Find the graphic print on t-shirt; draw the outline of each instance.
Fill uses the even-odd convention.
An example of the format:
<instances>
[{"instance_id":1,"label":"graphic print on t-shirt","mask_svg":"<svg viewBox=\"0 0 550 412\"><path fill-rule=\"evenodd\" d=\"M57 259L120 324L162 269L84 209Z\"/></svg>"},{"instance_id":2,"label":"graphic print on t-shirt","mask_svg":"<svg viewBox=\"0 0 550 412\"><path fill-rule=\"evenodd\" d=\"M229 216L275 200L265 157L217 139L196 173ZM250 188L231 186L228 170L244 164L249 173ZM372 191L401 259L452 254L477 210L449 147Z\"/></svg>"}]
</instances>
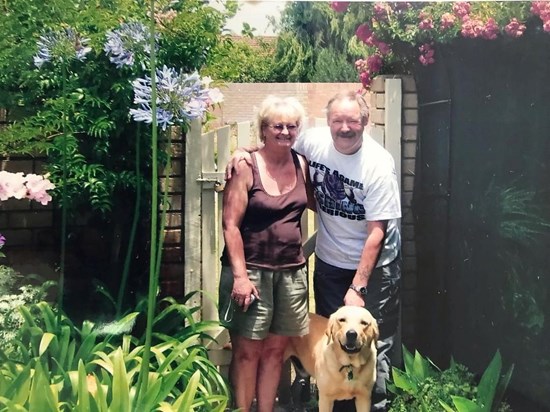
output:
<instances>
[{"instance_id":1,"label":"graphic print on t-shirt","mask_svg":"<svg viewBox=\"0 0 550 412\"><path fill-rule=\"evenodd\" d=\"M336 170L332 170L324 165L310 160L309 165L315 169L312 181L315 197L321 210L330 215L337 216L351 220L366 220L364 205L359 197L363 188L363 183L352 180L341 174Z\"/></svg>"}]
</instances>

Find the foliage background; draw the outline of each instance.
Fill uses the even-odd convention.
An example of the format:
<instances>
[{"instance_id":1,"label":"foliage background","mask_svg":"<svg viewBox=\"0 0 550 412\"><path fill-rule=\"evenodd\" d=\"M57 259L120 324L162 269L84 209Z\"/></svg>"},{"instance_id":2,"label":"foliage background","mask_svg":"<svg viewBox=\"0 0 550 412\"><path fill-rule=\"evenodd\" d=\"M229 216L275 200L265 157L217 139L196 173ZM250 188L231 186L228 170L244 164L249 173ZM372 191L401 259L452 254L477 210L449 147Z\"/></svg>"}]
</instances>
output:
<instances>
[{"instance_id":1,"label":"foliage background","mask_svg":"<svg viewBox=\"0 0 550 412\"><path fill-rule=\"evenodd\" d=\"M148 3L140 0L100 0L92 2L75 2L66 0L38 1L6 0L0 6L0 106L6 110L9 126L0 130L0 155L47 154L46 171L56 186L54 196L57 206L64 206L69 212L67 275L69 296L82 311L84 306L79 293L102 283L112 295L117 289L125 253L138 186L143 190L136 247L132 255L131 295L135 299L144 286L148 243L151 155L150 130L142 129L140 143L136 145L137 125L128 115L133 103L133 90L131 82L137 74L129 68L116 69L103 51L107 31L117 28L121 22L147 22ZM168 64L185 72L202 71L219 59L217 66L228 72L219 56L220 50L229 47L222 31L224 23L236 10L236 3L228 2L225 10L217 10L198 0L175 2L161 0L156 2L157 30L159 34L158 65ZM65 90L60 68L50 64L39 70L32 64L39 36L61 27L72 27L85 38L89 38L90 51L84 62L73 60L68 63ZM67 113L68 177L63 179L62 143L63 113ZM60 245L59 230L53 229L52 236L54 245ZM61 219L60 209L56 208L54 220L59 224ZM61 205L63 190L66 194L66 205ZM167 160L160 154L161 163ZM87 303L102 306L100 302Z\"/></svg>"}]
</instances>

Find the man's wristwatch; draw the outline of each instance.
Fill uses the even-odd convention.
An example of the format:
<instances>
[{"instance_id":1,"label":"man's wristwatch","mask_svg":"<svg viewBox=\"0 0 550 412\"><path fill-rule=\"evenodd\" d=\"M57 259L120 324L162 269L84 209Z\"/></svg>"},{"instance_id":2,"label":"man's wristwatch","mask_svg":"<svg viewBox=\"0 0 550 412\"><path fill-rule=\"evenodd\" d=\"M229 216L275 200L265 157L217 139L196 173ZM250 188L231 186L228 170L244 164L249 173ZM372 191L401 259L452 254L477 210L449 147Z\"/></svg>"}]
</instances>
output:
<instances>
[{"instance_id":1,"label":"man's wristwatch","mask_svg":"<svg viewBox=\"0 0 550 412\"><path fill-rule=\"evenodd\" d=\"M354 291L363 297L365 297L367 294L367 288L364 286L360 287L353 284L351 284L348 288Z\"/></svg>"}]
</instances>

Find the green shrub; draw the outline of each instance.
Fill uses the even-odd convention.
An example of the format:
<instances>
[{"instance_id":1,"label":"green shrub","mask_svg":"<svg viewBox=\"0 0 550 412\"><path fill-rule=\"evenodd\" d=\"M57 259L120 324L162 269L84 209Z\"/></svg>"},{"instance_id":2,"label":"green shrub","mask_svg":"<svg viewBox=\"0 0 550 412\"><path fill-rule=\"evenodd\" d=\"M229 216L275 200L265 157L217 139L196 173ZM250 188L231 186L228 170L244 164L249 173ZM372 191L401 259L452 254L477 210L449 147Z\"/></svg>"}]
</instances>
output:
<instances>
[{"instance_id":1,"label":"green shrub","mask_svg":"<svg viewBox=\"0 0 550 412\"><path fill-rule=\"evenodd\" d=\"M0 265L0 350L6 350L13 345L13 341L24 323L24 319L20 312L19 308L26 305L37 303L45 299L49 288L56 284L52 281L42 282L38 285L28 284L22 284L23 277L16 271L12 268L4 265Z\"/></svg>"},{"instance_id":2,"label":"green shrub","mask_svg":"<svg viewBox=\"0 0 550 412\"><path fill-rule=\"evenodd\" d=\"M138 396L141 365L145 346L143 337L129 334L140 313L136 312L108 325L96 325L91 322L84 322L80 328L75 325L62 313L57 312L46 302L20 307L25 323L17 333L15 350L2 351L0 367L0 410L21 411L27 410L54 411L200 411L224 411L228 403L229 387L210 360L202 340L212 328L213 322L196 322L189 319L198 309L167 301L163 301L164 308L156 317L155 341L151 348L149 383L145 393ZM183 322L166 322L167 318L183 320ZM176 337L169 335L172 331L176 332Z\"/></svg>"},{"instance_id":3,"label":"green shrub","mask_svg":"<svg viewBox=\"0 0 550 412\"><path fill-rule=\"evenodd\" d=\"M392 380L387 387L394 395L389 412L407 412L411 411L430 412L434 411L461 412L491 412L496 411L503 412L511 410L508 404L501 402L502 397L511 377L513 365L505 375L501 375L502 363L500 353L496 353L477 385L475 377L467 368L451 359L450 367L446 370L442 371L428 359L423 357L417 352L413 355L403 346L405 370L403 371L393 367Z\"/></svg>"}]
</instances>

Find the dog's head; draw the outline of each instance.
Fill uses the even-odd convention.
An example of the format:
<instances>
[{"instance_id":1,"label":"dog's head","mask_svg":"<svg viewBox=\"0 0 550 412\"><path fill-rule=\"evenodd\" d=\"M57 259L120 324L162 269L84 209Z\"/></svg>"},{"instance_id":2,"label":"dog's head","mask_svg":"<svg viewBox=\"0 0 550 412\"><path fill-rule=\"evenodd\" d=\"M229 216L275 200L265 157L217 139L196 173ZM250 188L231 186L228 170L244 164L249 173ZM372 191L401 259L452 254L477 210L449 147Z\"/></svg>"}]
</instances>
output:
<instances>
[{"instance_id":1,"label":"dog's head","mask_svg":"<svg viewBox=\"0 0 550 412\"><path fill-rule=\"evenodd\" d=\"M351 306L343 306L330 316L328 326L326 332L329 344L332 341L336 342L345 353L352 354L357 353L364 349L370 348L372 344L376 345L379 334L377 323L375 319L369 311L363 307Z\"/></svg>"}]
</instances>

